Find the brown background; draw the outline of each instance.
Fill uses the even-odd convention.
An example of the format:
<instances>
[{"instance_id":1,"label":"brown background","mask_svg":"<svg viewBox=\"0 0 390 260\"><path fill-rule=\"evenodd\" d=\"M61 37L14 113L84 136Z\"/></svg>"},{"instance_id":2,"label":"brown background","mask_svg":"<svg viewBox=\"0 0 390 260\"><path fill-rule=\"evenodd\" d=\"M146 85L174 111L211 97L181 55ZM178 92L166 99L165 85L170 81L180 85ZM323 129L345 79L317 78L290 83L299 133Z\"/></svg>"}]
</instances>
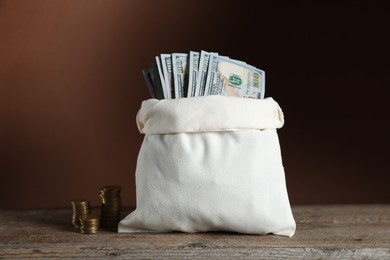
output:
<instances>
[{"instance_id":1,"label":"brown background","mask_svg":"<svg viewBox=\"0 0 390 260\"><path fill-rule=\"evenodd\" d=\"M96 206L99 202L97 191L103 185L118 184L123 186L122 196L124 205L135 205L134 174L137 154L143 137L136 129L135 116L142 100L150 98L140 70L149 66L156 54L204 49L242 60L267 71L266 94L277 100L285 112L286 124L279 133L291 204L323 203L390 203L389 180L389 95L385 94L390 86L389 4L384 1L355 1L334 4L296 1L288 3L265 1L81 1L0 1L0 208L62 207L70 205L70 200L81 197L90 199Z\"/></svg>"}]
</instances>

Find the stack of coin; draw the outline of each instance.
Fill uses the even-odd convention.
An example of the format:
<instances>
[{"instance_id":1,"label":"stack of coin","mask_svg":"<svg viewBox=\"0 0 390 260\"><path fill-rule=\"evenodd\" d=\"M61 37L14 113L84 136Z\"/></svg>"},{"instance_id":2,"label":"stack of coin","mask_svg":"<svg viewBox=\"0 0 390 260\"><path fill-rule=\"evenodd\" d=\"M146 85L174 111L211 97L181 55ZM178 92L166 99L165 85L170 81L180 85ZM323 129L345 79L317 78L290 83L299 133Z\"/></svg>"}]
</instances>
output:
<instances>
[{"instance_id":1,"label":"stack of coin","mask_svg":"<svg viewBox=\"0 0 390 260\"><path fill-rule=\"evenodd\" d=\"M91 211L91 209L89 201L84 199L81 199L77 200L71 201L72 207L72 223L75 228L80 228L80 226L79 217L83 215L89 214Z\"/></svg>"},{"instance_id":2,"label":"stack of coin","mask_svg":"<svg viewBox=\"0 0 390 260\"><path fill-rule=\"evenodd\" d=\"M99 194L101 198L101 227L108 228L116 228L121 217L121 199L120 192L123 187L117 186L105 186L100 189Z\"/></svg>"},{"instance_id":3,"label":"stack of coin","mask_svg":"<svg viewBox=\"0 0 390 260\"><path fill-rule=\"evenodd\" d=\"M96 234L99 230L99 219L96 215L86 214L88 215L83 215L79 217L80 225L80 233L85 234Z\"/></svg>"}]
</instances>

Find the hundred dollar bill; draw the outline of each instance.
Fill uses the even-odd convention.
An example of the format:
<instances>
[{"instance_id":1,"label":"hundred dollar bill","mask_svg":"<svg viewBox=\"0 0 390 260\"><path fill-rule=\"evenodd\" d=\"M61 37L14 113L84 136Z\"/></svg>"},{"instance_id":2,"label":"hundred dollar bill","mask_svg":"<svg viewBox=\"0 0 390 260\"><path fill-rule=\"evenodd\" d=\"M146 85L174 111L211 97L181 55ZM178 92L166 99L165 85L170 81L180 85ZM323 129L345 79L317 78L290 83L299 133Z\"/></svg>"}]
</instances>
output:
<instances>
[{"instance_id":1,"label":"hundred dollar bill","mask_svg":"<svg viewBox=\"0 0 390 260\"><path fill-rule=\"evenodd\" d=\"M204 94L205 85L206 81L207 73L209 62L210 55L212 54L211 52L207 52L202 50L200 56L198 74L196 84L195 96L203 96Z\"/></svg>"},{"instance_id":2,"label":"hundred dollar bill","mask_svg":"<svg viewBox=\"0 0 390 260\"><path fill-rule=\"evenodd\" d=\"M168 99L175 98L174 89L174 85L172 69L172 59L171 54L161 54L160 56L163 74L164 75L165 83L167 89Z\"/></svg>"},{"instance_id":3,"label":"hundred dollar bill","mask_svg":"<svg viewBox=\"0 0 390 260\"><path fill-rule=\"evenodd\" d=\"M188 70L187 65L188 54L182 53L175 53L173 54L172 55L172 63L173 73L175 92L175 98L182 98L187 97L188 83Z\"/></svg>"},{"instance_id":4,"label":"hundred dollar bill","mask_svg":"<svg viewBox=\"0 0 390 260\"><path fill-rule=\"evenodd\" d=\"M155 90L157 100L158 99L164 99L165 97L163 88L162 83L163 79L160 76L157 59L155 59L151 72L151 77L153 81L153 85Z\"/></svg>"},{"instance_id":5,"label":"hundred dollar bill","mask_svg":"<svg viewBox=\"0 0 390 260\"><path fill-rule=\"evenodd\" d=\"M157 66L158 75L161 83L161 87L163 92L163 97L164 99L168 99L168 95L170 94L168 89L166 85L166 83L163 72L161 64L161 61L159 56L156 56L155 58Z\"/></svg>"},{"instance_id":6,"label":"hundred dollar bill","mask_svg":"<svg viewBox=\"0 0 390 260\"><path fill-rule=\"evenodd\" d=\"M195 95L197 80L196 82L199 68L199 64L200 54L199 52L190 51L189 58L189 68L188 90L187 97L194 97Z\"/></svg>"},{"instance_id":7,"label":"hundred dollar bill","mask_svg":"<svg viewBox=\"0 0 390 260\"><path fill-rule=\"evenodd\" d=\"M152 97L153 98L157 98L156 90L155 89L153 85L153 81L151 73L152 69L153 68L150 68L142 70L143 75L147 85L149 91Z\"/></svg>"},{"instance_id":8,"label":"hundred dollar bill","mask_svg":"<svg viewBox=\"0 0 390 260\"><path fill-rule=\"evenodd\" d=\"M252 66L239 61L226 58L214 54L210 56L209 65L204 95L219 95L243 97L262 99L264 98L265 84L265 72Z\"/></svg>"}]
</instances>

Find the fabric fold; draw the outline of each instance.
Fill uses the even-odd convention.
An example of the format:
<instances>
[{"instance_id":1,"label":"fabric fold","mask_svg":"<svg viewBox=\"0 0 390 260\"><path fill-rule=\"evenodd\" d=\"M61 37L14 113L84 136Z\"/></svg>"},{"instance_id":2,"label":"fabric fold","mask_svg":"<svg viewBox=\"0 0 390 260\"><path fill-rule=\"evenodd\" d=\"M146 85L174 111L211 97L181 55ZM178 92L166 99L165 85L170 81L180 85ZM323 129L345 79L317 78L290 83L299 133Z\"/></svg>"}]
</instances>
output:
<instances>
[{"instance_id":1,"label":"fabric fold","mask_svg":"<svg viewBox=\"0 0 390 260\"><path fill-rule=\"evenodd\" d=\"M181 133L204 132L222 131L257 130L275 129L283 127L284 119L283 113L278 103L271 98L261 99L254 99L220 96L204 96L202 97L196 97L179 99L165 100L150 99L143 102L140 110L137 115L137 125L140 132L144 134L170 134Z\"/></svg>"}]
</instances>

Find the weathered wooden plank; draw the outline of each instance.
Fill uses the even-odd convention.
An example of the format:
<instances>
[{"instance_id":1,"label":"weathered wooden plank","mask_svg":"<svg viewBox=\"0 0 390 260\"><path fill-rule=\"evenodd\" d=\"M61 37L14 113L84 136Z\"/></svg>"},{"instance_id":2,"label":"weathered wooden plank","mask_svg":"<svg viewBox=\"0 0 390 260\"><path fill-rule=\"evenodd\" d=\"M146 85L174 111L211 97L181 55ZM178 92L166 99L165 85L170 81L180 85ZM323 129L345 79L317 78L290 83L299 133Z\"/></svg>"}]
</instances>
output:
<instances>
[{"instance_id":1,"label":"weathered wooden plank","mask_svg":"<svg viewBox=\"0 0 390 260\"><path fill-rule=\"evenodd\" d=\"M164 258L168 259L181 258L236 258L277 259L281 258L298 259L321 259L326 258L339 259L390 259L390 205L333 205L329 206L300 206L292 207L297 224L297 231L293 238L288 238L272 235L262 236L217 232L191 234L175 233L153 234L119 234L112 230L103 230L97 234L92 235L80 234L71 225L71 209L43 210L0 210L0 258L92 258L96 259L109 257L124 258ZM131 209L125 209L124 215L129 213ZM93 209L97 214L99 209Z\"/></svg>"}]
</instances>

